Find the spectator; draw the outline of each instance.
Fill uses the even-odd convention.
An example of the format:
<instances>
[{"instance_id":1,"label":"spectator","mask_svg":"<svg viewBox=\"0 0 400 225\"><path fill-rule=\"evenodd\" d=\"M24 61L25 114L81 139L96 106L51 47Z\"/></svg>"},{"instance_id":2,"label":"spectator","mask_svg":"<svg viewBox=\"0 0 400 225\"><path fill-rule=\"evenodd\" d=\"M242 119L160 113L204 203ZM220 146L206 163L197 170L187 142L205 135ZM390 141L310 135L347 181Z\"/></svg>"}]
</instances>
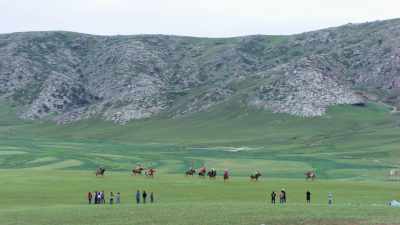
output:
<instances>
[{"instance_id":1,"label":"spectator","mask_svg":"<svg viewBox=\"0 0 400 225\"><path fill-rule=\"evenodd\" d=\"M153 203L154 203L154 195L152 191L150 194L150 202Z\"/></svg>"},{"instance_id":2,"label":"spectator","mask_svg":"<svg viewBox=\"0 0 400 225\"><path fill-rule=\"evenodd\" d=\"M116 204L120 204L120 192L117 192L115 198L115 202Z\"/></svg>"},{"instance_id":3,"label":"spectator","mask_svg":"<svg viewBox=\"0 0 400 225\"><path fill-rule=\"evenodd\" d=\"M285 204L286 202L286 193L284 189L282 189L279 196L280 202L280 204Z\"/></svg>"},{"instance_id":4,"label":"spectator","mask_svg":"<svg viewBox=\"0 0 400 225\"><path fill-rule=\"evenodd\" d=\"M111 206L114 202L114 196L113 192L110 192L109 203Z\"/></svg>"},{"instance_id":5,"label":"spectator","mask_svg":"<svg viewBox=\"0 0 400 225\"><path fill-rule=\"evenodd\" d=\"M275 204L276 202L276 192L274 191L272 191L271 196L271 204Z\"/></svg>"},{"instance_id":6,"label":"spectator","mask_svg":"<svg viewBox=\"0 0 400 225\"><path fill-rule=\"evenodd\" d=\"M101 203L104 204L105 204L105 193L103 190L101 193Z\"/></svg>"},{"instance_id":7,"label":"spectator","mask_svg":"<svg viewBox=\"0 0 400 225\"><path fill-rule=\"evenodd\" d=\"M97 192L97 204L101 204L101 192Z\"/></svg>"},{"instance_id":8,"label":"spectator","mask_svg":"<svg viewBox=\"0 0 400 225\"><path fill-rule=\"evenodd\" d=\"M147 203L146 202L147 194L145 190L144 190L142 194L143 200L143 204Z\"/></svg>"},{"instance_id":9,"label":"spectator","mask_svg":"<svg viewBox=\"0 0 400 225\"><path fill-rule=\"evenodd\" d=\"M333 195L330 191L328 194L328 205L330 205L330 207L333 203Z\"/></svg>"},{"instance_id":10,"label":"spectator","mask_svg":"<svg viewBox=\"0 0 400 225\"><path fill-rule=\"evenodd\" d=\"M139 190L137 190L136 195L136 203L139 204L140 204L140 199L141 195Z\"/></svg>"},{"instance_id":11,"label":"spectator","mask_svg":"<svg viewBox=\"0 0 400 225\"><path fill-rule=\"evenodd\" d=\"M285 189L282 189L283 197L283 202L286 203L287 201L287 195Z\"/></svg>"},{"instance_id":12,"label":"spectator","mask_svg":"<svg viewBox=\"0 0 400 225\"><path fill-rule=\"evenodd\" d=\"M93 196L91 192L88 192L87 196L89 204L93 203L92 202L92 200Z\"/></svg>"},{"instance_id":13,"label":"spectator","mask_svg":"<svg viewBox=\"0 0 400 225\"><path fill-rule=\"evenodd\" d=\"M147 204L146 203L147 194L145 190L143 190L142 195L143 200L143 204Z\"/></svg>"}]
</instances>

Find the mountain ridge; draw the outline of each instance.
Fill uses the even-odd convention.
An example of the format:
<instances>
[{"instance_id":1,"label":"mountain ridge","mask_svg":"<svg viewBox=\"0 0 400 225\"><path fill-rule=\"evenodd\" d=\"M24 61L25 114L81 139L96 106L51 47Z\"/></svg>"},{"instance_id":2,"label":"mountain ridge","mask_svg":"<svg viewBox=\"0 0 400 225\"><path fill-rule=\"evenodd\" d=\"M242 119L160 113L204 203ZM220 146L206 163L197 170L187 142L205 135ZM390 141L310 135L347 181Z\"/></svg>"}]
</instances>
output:
<instances>
[{"instance_id":1,"label":"mountain ridge","mask_svg":"<svg viewBox=\"0 0 400 225\"><path fill-rule=\"evenodd\" d=\"M367 100L381 101L396 107L400 101L400 40L400 19L385 21L350 25L287 36L277 36L257 35L227 38L203 38L162 35L104 36L65 32L36 32L4 34L0 35L0 97L14 104L18 109L19 118L37 120L52 120L62 124L97 117L123 124L132 120L147 118L162 114L171 117L179 117L206 110L223 102L235 101L250 107L260 108L274 112L304 117L322 116L330 105L353 104L360 105Z\"/></svg>"}]
</instances>

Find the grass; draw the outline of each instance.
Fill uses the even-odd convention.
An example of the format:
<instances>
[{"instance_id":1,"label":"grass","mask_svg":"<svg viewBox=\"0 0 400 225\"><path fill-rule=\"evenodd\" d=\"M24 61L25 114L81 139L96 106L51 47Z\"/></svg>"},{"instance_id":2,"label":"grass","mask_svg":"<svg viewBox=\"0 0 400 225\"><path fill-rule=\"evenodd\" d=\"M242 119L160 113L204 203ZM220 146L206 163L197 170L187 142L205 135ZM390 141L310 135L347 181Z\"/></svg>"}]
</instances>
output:
<instances>
[{"instance_id":1,"label":"grass","mask_svg":"<svg viewBox=\"0 0 400 225\"><path fill-rule=\"evenodd\" d=\"M94 170L97 166L104 166L115 171L128 171L138 163L155 167L173 174L179 174L194 162L196 166L205 165L219 169L230 168L236 176L245 176L259 168L267 177L294 178L302 178L305 170L316 169L320 178L328 179L386 179L389 170L400 166L398 137L400 120L400 116L389 114L390 110L383 106L371 103L367 107L337 106L330 109L326 116L318 118L297 118L281 114L273 114L265 111L249 110L244 107L227 104L216 107L209 111L188 117L174 119L160 118L132 122L125 126L116 125L108 122L93 120L62 126L47 122L22 121L15 119L15 109L7 107L0 108L0 155L0 168L6 169L27 168L54 168Z\"/></svg>"},{"instance_id":2,"label":"grass","mask_svg":"<svg viewBox=\"0 0 400 225\"><path fill-rule=\"evenodd\" d=\"M298 118L256 110L250 110L243 106L228 104L216 106L212 110L187 117L171 119L162 117L132 122L124 126L97 120L91 120L63 126L47 122L25 121L18 120L15 116L18 109L0 103L0 191L2 195L0 207L0 224L76 225L85 224L197 224L201 225L214 224L398 224L398 209L392 209L384 205L388 200L400 198L400 183L388 181L389 169L400 167L399 134L400 117L382 105L370 103L366 107L338 106L330 108L326 116L315 118ZM229 169L233 177L229 183L205 179L183 177L183 171L193 164L197 167L204 165L218 170ZM85 193L95 190L121 191L123 204L119 206L86 206ZM138 188L156 192L157 204L138 207L133 204L133 195ZM286 188L289 195L289 204L285 206L271 206L265 202L270 191ZM157 168L157 176L154 180L143 177L131 177L129 171L138 163ZM308 170L316 170L319 179L315 182L305 182L303 173ZM260 169L263 175L261 182L256 183L248 181L248 174ZM105 166L108 170L105 178L96 178L93 171L99 166ZM308 188L313 192L313 204L309 206L304 205L304 193ZM328 191L334 193L335 204L332 208L326 205Z\"/></svg>"},{"instance_id":3,"label":"grass","mask_svg":"<svg viewBox=\"0 0 400 225\"><path fill-rule=\"evenodd\" d=\"M96 178L92 172L86 171L68 171L50 170L46 171L16 170L2 170L0 174L0 191L3 197L0 207L0 224L36 224L40 225L51 224L201 224L344 224L357 224L361 221L365 224L385 223L390 224L398 223L398 209L391 209L384 205L386 201L400 197L398 191L400 184L368 181L335 181L323 180L312 182L294 179L265 179L257 183L251 182L246 178L234 178L226 184L220 178L214 181L193 177L186 177L179 175L160 174L154 179L143 177L131 177L129 173L115 172L109 173L103 178ZM95 190L103 190L107 193L120 191L122 195L122 205L109 205L99 206L87 205L85 197L86 193ZM134 194L137 189L155 192L156 204L137 207L134 203ZM288 206L271 206L268 201L269 193L273 190L279 190L284 187L288 194ZM305 191L309 189L313 194L312 204L307 207L304 202ZM332 208L327 206L327 192L333 192L335 204Z\"/></svg>"}]
</instances>

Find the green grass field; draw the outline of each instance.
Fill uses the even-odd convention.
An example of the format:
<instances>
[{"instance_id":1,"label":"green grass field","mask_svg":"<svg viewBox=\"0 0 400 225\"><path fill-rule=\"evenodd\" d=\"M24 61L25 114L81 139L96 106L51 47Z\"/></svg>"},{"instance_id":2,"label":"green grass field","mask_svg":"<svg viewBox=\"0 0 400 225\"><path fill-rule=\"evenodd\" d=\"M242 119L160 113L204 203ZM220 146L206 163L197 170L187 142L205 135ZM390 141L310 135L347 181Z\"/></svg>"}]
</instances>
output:
<instances>
[{"instance_id":1,"label":"green grass field","mask_svg":"<svg viewBox=\"0 0 400 225\"><path fill-rule=\"evenodd\" d=\"M74 171L40 170L35 171L19 170L6 170L0 172L0 191L2 195L0 210L0 224L28 224L33 225L56 224L60 225L81 224L119 224L279 224L399 224L399 209L390 208L384 205L387 200L400 197L399 193L400 183L393 183L365 181L348 181L322 180L311 182L295 179L265 179L259 183L251 182L246 178L237 177L225 184L221 179L213 181L196 177L185 177L181 175L160 174L154 179L143 177L131 177L129 173L115 172L109 173L105 178L96 178L90 171ZM87 205L85 197L87 191L104 190L107 194L111 191L122 193L122 205ZM134 194L137 189L155 192L156 203L136 206L134 202ZM278 205L273 206L269 204L268 194L273 190L279 190L284 187L288 194L288 204L284 206ZM308 206L304 204L305 192L309 188L313 194L312 204ZM327 207L327 195L330 191L334 193L335 204L331 207Z\"/></svg>"},{"instance_id":2,"label":"green grass field","mask_svg":"<svg viewBox=\"0 0 400 225\"><path fill-rule=\"evenodd\" d=\"M318 118L296 118L285 115L247 109L243 106L228 104L189 117L169 119L162 116L149 120L135 121L123 126L97 120L84 121L68 125L58 125L48 122L20 121L15 116L18 110L4 104L0 104L0 224L76 225L87 224L197 224L201 225L214 224L400 224L400 210L384 206L387 201L400 198L400 182L390 180L388 176L389 170L400 167L400 117L382 105L370 103L367 107L341 106L332 107L325 116ZM229 183L223 183L220 179L213 181L196 177L184 177L183 172L193 163L197 167L204 165L222 170L228 168L233 177ZM122 192L122 204L118 206L90 206L86 204L85 196L87 192L97 190ZM138 188L156 192L157 204L137 207L134 203L134 193ZM289 203L285 206L272 206L266 202L270 191L285 188L288 192ZM130 176L130 169L140 163L147 167L156 167L158 172L155 179ZM308 170L316 170L319 178L314 182L305 182L303 173ZM248 174L260 169L263 175L262 180L257 183L249 181ZM108 170L104 178L96 178L93 173L98 166L105 166ZM313 204L309 206L304 205L304 196L307 189L313 192ZM333 207L327 207L327 192L334 192L335 203Z\"/></svg>"}]
</instances>

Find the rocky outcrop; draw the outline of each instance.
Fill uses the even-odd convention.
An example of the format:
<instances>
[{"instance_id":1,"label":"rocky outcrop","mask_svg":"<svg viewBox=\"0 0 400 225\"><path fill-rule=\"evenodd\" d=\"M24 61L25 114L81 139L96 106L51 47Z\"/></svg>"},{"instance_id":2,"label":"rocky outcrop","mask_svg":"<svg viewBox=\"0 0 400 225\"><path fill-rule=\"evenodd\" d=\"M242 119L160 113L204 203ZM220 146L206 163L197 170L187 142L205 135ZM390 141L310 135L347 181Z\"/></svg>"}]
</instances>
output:
<instances>
[{"instance_id":1,"label":"rocky outcrop","mask_svg":"<svg viewBox=\"0 0 400 225\"><path fill-rule=\"evenodd\" d=\"M255 90L255 95L251 97L249 101L250 105L270 110L274 112L286 113L297 116L308 117L322 116L329 106L344 104L355 104L363 102L363 98L358 96L348 87L336 80L335 77L325 71L320 69L313 65L314 62L309 59L302 59L292 65L284 65L271 71L272 74L278 74L270 83L257 86Z\"/></svg>"},{"instance_id":2,"label":"rocky outcrop","mask_svg":"<svg viewBox=\"0 0 400 225\"><path fill-rule=\"evenodd\" d=\"M340 104L361 104L367 96L375 96L371 99L400 107L400 79L400 19L370 23L348 25L290 36L266 36L262 35L221 39L182 37L158 35L116 36L97 36L66 32L31 32L0 35L0 99L6 99L18 107L20 118L54 120L59 123L67 123L95 117L124 124L132 120L152 117L158 115L174 117L205 111L221 103L242 102L247 106L304 117L322 116L329 106Z\"/></svg>"}]
</instances>

